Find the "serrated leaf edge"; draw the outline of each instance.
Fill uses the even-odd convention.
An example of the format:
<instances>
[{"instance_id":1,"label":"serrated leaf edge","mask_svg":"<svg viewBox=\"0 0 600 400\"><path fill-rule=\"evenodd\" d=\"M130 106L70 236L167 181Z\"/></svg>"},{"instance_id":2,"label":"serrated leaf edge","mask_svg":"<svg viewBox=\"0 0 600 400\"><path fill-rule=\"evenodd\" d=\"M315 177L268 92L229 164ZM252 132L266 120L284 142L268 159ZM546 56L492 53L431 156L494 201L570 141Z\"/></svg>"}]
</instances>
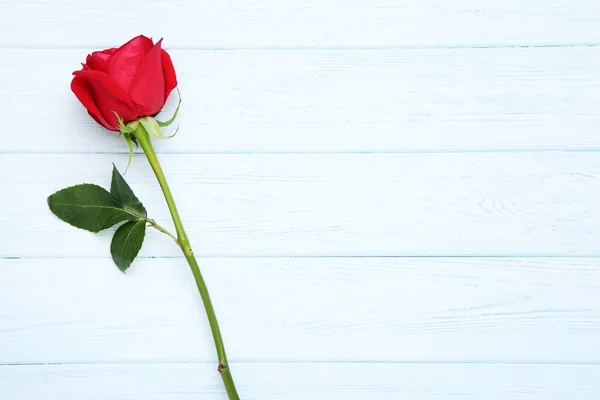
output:
<instances>
[{"instance_id":1,"label":"serrated leaf edge","mask_svg":"<svg viewBox=\"0 0 600 400\"><path fill-rule=\"evenodd\" d=\"M145 237L146 225L146 221L138 220L136 221L129 221L119 227L113 236L110 247L111 255L113 261L117 267L121 272L125 273L126 271L131 265L139 253L143 244ZM131 262L123 267L116 262L113 252L113 246L114 240L119 230L123 228L129 224L133 224L133 225L125 238L124 242L126 242L130 235L134 232L138 225L138 224L142 224L143 228L142 233L143 237L142 238L142 242L137 250L133 256Z\"/></svg>"},{"instance_id":2,"label":"serrated leaf edge","mask_svg":"<svg viewBox=\"0 0 600 400\"><path fill-rule=\"evenodd\" d=\"M124 221L133 222L142 221L146 222L148 218L137 214L121 206L120 202L108 191L104 188L98 185L90 183L80 183L82 184L73 185L59 190L48 196L47 201L48 206L53 215L62 221L76 228L90 232L96 233L108 229L117 224ZM115 202L117 204L122 207L103 206L81 205L77 205L77 207L87 208L85 207L106 208L121 211L134 217L132 220L120 220L99 230L89 230L75 225L70 222L65 220L56 214L53 210L53 206L74 206L72 204L52 202L51 200L52 196L62 191L74 188L87 185L96 187L106 191Z\"/></svg>"},{"instance_id":3,"label":"serrated leaf edge","mask_svg":"<svg viewBox=\"0 0 600 400\"><path fill-rule=\"evenodd\" d=\"M140 220L147 220L147 211L142 203L135 194L127 182L117 169L113 162L113 169L111 175L111 184L109 192L114 201L124 210L125 210L136 216ZM114 177L118 176L124 184L132 196L142 208L144 214L141 214L136 210L126 205L122 202L120 198L113 194Z\"/></svg>"}]
</instances>

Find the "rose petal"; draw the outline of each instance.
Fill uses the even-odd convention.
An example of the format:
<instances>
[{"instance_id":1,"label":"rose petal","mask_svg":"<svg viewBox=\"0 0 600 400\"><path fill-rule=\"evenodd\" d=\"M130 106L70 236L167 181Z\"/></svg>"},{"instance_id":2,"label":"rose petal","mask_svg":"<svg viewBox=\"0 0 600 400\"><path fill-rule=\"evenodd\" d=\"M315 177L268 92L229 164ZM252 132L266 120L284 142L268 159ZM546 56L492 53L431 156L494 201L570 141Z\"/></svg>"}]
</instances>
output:
<instances>
[{"instance_id":1,"label":"rose petal","mask_svg":"<svg viewBox=\"0 0 600 400\"><path fill-rule=\"evenodd\" d=\"M71 88L74 93L79 100L87 110L90 116L91 116L101 125L110 130L115 130L115 128L110 126L102 116L100 112L94 101L92 94L92 90L87 79L76 77L74 77L71 84Z\"/></svg>"},{"instance_id":2,"label":"rose petal","mask_svg":"<svg viewBox=\"0 0 600 400\"><path fill-rule=\"evenodd\" d=\"M156 44L147 54L143 64L130 87L129 93L140 115L151 115L155 114L161 110L165 103L165 83L162 66L161 55L161 39Z\"/></svg>"},{"instance_id":3,"label":"rose petal","mask_svg":"<svg viewBox=\"0 0 600 400\"><path fill-rule=\"evenodd\" d=\"M111 127L104 119L93 114L89 111L88 112L88 113L96 122L104 127L109 130L114 131L118 131L118 129L114 127Z\"/></svg>"},{"instance_id":4,"label":"rose petal","mask_svg":"<svg viewBox=\"0 0 600 400\"><path fill-rule=\"evenodd\" d=\"M165 92L164 99L166 100L171 92L177 85L177 80L175 70L171 59L169 54L165 50L161 50L161 58L164 77L165 85Z\"/></svg>"},{"instance_id":5,"label":"rose petal","mask_svg":"<svg viewBox=\"0 0 600 400\"><path fill-rule=\"evenodd\" d=\"M143 64L147 53L153 48L153 44L152 40L142 35L132 39L128 42L117 49L109 58L106 71L111 78L122 88L127 92Z\"/></svg>"},{"instance_id":6,"label":"rose petal","mask_svg":"<svg viewBox=\"0 0 600 400\"><path fill-rule=\"evenodd\" d=\"M89 112L95 115L102 121L104 126L111 130L118 130L118 121L114 113L115 112L123 119L125 123L137 119L138 116L133 103L125 91L118 85L105 73L98 71L88 70L74 71L75 78L73 79L72 88L75 84L74 92ZM80 80L86 81L87 86L80 82Z\"/></svg>"},{"instance_id":7,"label":"rose petal","mask_svg":"<svg viewBox=\"0 0 600 400\"><path fill-rule=\"evenodd\" d=\"M89 69L106 72L107 68L108 61L112 54L114 54L117 49L116 48L112 48L106 50L94 52L88 55L86 59L86 63Z\"/></svg>"}]
</instances>

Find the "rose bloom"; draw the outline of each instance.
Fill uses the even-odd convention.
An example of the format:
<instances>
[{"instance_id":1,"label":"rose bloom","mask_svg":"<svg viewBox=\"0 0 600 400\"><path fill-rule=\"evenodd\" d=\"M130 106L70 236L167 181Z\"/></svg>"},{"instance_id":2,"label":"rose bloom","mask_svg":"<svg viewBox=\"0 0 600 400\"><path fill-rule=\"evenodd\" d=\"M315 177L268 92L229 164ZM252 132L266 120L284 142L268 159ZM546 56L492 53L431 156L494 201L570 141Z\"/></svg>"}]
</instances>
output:
<instances>
[{"instance_id":1,"label":"rose bloom","mask_svg":"<svg viewBox=\"0 0 600 400\"><path fill-rule=\"evenodd\" d=\"M94 52L88 55L82 69L74 72L71 86L72 90L94 120L109 130L118 131L119 124L115 112L127 123L145 116L155 116L163 107L169 94L177 85L176 75L170 56L161 47L162 38L155 45L150 38L140 35L120 47Z\"/></svg>"}]
</instances>

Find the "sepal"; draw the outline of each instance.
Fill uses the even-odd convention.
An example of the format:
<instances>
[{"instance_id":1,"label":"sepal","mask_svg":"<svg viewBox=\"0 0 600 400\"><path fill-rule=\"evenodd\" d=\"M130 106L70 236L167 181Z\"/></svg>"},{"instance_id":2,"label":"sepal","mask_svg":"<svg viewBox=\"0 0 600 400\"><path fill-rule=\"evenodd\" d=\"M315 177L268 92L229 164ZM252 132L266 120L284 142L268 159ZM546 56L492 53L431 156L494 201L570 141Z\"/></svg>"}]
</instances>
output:
<instances>
[{"instance_id":1,"label":"sepal","mask_svg":"<svg viewBox=\"0 0 600 400\"><path fill-rule=\"evenodd\" d=\"M152 136L158 139L165 139L172 138L178 131L178 130L172 135L168 136L164 135L159 125L157 120L152 117L147 116L139 119L139 121L145 130Z\"/></svg>"},{"instance_id":2,"label":"sepal","mask_svg":"<svg viewBox=\"0 0 600 400\"><path fill-rule=\"evenodd\" d=\"M182 101L179 89L177 89L178 97L178 104L172 117L168 120L163 122L164 121L157 120L158 125L161 127L167 127L171 125L177 117L180 107ZM174 133L171 137L175 135Z\"/></svg>"},{"instance_id":3,"label":"sepal","mask_svg":"<svg viewBox=\"0 0 600 400\"><path fill-rule=\"evenodd\" d=\"M127 144L129 152L128 162L124 173L125 175L130 165L132 160L133 154L133 143L138 147L137 141L135 137L132 133L138 128L139 124L139 120L132 121L125 125L122 118L115 112L114 112L119 124L119 130L123 136Z\"/></svg>"}]
</instances>

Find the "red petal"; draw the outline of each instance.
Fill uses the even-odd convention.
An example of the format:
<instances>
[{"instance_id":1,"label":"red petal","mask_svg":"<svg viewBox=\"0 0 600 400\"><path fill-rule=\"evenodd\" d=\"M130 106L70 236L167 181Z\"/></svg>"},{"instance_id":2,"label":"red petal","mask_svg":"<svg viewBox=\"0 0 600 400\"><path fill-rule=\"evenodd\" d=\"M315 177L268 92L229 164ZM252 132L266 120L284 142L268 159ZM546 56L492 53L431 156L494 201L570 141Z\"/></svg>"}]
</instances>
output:
<instances>
[{"instance_id":1,"label":"red petal","mask_svg":"<svg viewBox=\"0 0 600 400\"><path fill-rule=\"evenodd\" d=\"M110 126L107 122L88 111L88 114L99 124L112 131L118 131L118 129Z\"/></svg>"},{"instance_id":2,"label":"red petal","mask_svg":"<svg viewBox=\"0 0 600 400\"><path fill-rule=\"evenodd\" d=\"M83 78L74 77L71 84L71 88L74 93L79 100L87 110L90 116L91 116L101 125L110 130L116 130L110 126L102 116L100 112L93 99L92 90L87 80Z\"/></svg>"},{"instance_id":3,"label":"red petal","mask_svg":"<svg viewBox=\"0 0 600 400\"><path fill-rule=\"evenodd\" d=\"M147 53L153 48L153 44L152 40L142 35L134 38L116 50L109 58L106 71L111 78L123 89L128 92L131 85L138 72L143 65Z\"/></svg>"},{"instance_id":4,"label":"red petal","mask_svg":"<svg viewBox=\"0 0 600 400\"><path fill-rule=\"evenodd\" d=\"M117 49L116 48L112 48L106 50L94 52L88 55L86 59L86 64L90 69L105 72L107 71L107 67L108 61L112 54L114 54Z\"/></svg>"},{"instance_id":5,"label":"red petal","mask_svg":"<svg viewBox=\"0 0 600 400\"><path fill-rule=\"evenodd\" d=\"M88 70L74 71L75 77L72 84L72 89L88 111L97 117L107 129L118 130L118 121L114 113L115 112L123 119L125 123L137 119L138 116L133 103L125 91L120 87L105 73L98 71ZM86 81L87 86L80 82L80 80Z\"/></svg>"},{"instance_id":6,"label":"red petal","mask_svg":"<svg viewBox=\"0 0 600 400\"><path fill-rule=\"evenodd\" d=\"M177 80L175 70L171 59L169 55L165 50L161 50L161 58L164 77L165 85L165 92L164 99L166 100L171 92L177 85Z\"/></svg>"},{"instance_id":7,"label":"red petal","mask_svg":"<svg viewBox=\"0 0 600 400\"><path fill-rule=\"evenodd\" d=\"M161 39L156 44L148 53L142 66L130 87L129 93L138 111L142 115L151 115L155 114L161 110L165 103L165 83L162 66L161 55Z\"/></svg>"}]
</instances>

